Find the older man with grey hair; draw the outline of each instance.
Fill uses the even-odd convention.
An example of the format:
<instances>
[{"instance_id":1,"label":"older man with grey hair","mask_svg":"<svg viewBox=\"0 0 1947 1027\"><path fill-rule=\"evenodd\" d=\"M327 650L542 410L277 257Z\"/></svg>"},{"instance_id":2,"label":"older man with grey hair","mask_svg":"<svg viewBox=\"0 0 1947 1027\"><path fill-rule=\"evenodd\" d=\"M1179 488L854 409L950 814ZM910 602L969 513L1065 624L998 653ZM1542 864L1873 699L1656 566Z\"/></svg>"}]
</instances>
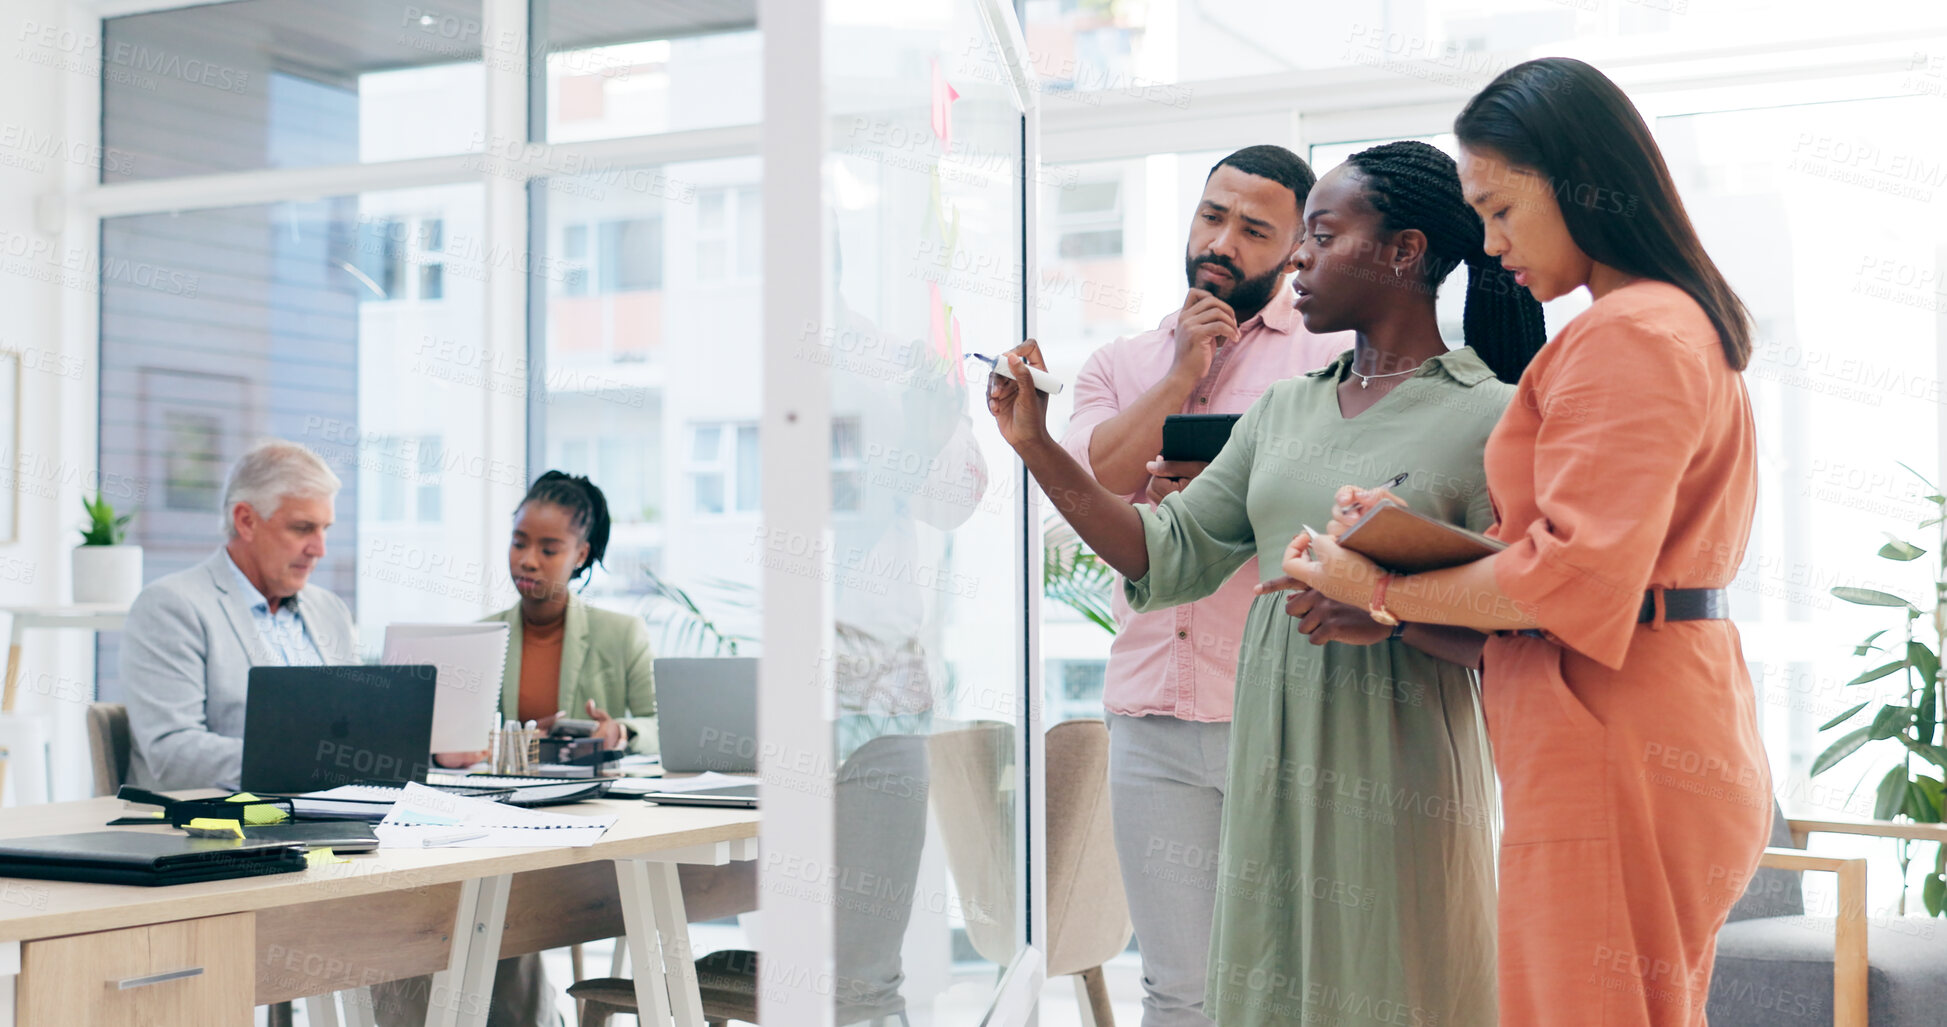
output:
<instances>
[{"instance_id":1,"label":"older man with grey hair","mask_svg":"<svg viewBox=\"0 0 1947 1027\"><path fill-rule=\"evenodd\" d=\"M324 554L340 480L314 452L296 443L273 439L250 450L232 468L224 493L222 518L228 541L207 560L147 585L132 605L124 631L121 666L132 744L129 783L151 789L239 787L247 680L250 667L343 664L356 661L355 630L347 604L327 590L307 584L309 576Z\"/></svg>"}]
</instances>

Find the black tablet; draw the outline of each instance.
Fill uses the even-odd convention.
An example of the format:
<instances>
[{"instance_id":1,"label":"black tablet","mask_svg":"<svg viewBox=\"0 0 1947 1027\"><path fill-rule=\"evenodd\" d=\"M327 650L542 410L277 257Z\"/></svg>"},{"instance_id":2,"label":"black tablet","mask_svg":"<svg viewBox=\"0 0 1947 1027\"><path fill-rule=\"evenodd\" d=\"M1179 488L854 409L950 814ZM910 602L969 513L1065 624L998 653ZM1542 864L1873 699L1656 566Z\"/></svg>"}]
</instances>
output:
<instances>
[{"instance_id":1,"label":"black tablet","mask_svg":"<svg viewBox=\"0 0 1947 1027\"><path fill-rule=\"evenodd\" d=\"M1162 432L1162 458L1167 461L1212 461L1222 449L1241 414L1179 414L1166 416Z\"/></svg>"}]
</instances>

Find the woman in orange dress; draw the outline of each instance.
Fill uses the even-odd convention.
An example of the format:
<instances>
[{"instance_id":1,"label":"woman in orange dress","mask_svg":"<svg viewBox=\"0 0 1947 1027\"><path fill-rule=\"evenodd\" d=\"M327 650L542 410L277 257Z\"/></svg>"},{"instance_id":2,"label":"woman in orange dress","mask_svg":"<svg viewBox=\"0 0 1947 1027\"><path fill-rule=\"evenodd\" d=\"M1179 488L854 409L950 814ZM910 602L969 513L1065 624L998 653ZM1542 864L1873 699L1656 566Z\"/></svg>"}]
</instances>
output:
<instances>
[{"instance_id":1,"label":"woman in orange dress","mask_svg":"<svg viewBox=\"0 0 1947 1027\"><path fill-rule=\"evenodd\" d=\"M1754 694L1723 589L1736 575L1752 525L1756 492L1754 420L1740 374L1751 353L1748 314L1700 246L1648 128L1615 84L1578 60L1542 59L1511 68L1470 101L1457 121L1464 193L1486 223L1486 249L1541 301L1587 286L1594 301L1539 352L1487 444L1484 467L1505 551L1459 568L1390 576L1334 539L1382 494L1346 486L1331 531L1292 540L1285 572L1332 598L1407 621L1492 630L1484 653L1483 698L1503 799L1498 940L1501 1024L1612 1027L1703 1025L1717 932L1754 871L1770 828L1771 780L1756 724Z\"/></svg>"}]
</instances>

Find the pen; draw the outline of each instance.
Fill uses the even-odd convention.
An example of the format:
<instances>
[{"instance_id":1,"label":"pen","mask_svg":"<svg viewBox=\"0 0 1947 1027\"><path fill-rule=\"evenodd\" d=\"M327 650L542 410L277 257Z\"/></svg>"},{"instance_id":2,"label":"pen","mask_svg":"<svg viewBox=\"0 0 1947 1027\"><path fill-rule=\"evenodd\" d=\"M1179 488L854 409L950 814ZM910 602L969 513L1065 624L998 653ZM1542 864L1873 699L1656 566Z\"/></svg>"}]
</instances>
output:
<instances>
[{"instance_id":1,"label":"pen","mask_svg":"<svg viewBox=\"0 0 1947 1027\"><path fill-rule=\"evenodd\" d=\"M483 831L451 833L445 835L424 837L421 841L422 848L448 845L487 837L488 832Z\"/></svg>"},{"instance_id":2,"label":"pen","mask_svg":"<svg viewBox=\"0 0 1947 1027\"><path fill-rule=\"evenodd\" d=\"M1061 393L1065 384L1047 371L1027 365L1034 385L1037 390L1052 396ZM989 365L993 374L1012 379L1013 375L1008 365L997 357L979 353L967 353L967 357L979 360Z\"/></svg>"},{"instance_id":3,"label":"pen","mask_svg":"<svg viewBox=\"0 0 1947 1027\"><path fill-rule=\"evenodd\" d=\"M1406 480L1409 472L1401 472L1386 481L1373 486L1365 491L1372 492L1396 488ZM1354 508L1348 505L1335 507L1335 512L1349 512Z\"/></svg>"}]
</instances>

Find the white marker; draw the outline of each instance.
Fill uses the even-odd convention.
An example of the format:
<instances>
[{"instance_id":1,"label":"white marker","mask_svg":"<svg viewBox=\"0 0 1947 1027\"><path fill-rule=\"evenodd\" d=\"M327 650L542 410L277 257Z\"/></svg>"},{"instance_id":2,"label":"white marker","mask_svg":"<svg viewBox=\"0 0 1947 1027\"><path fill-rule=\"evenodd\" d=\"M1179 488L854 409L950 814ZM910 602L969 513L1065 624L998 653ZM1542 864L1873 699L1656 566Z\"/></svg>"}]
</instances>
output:
<instances>
[{"instance_id":1,"label":"white marker","mask_svg":"<svg viewBox=\"0 0 1947 1027\"><path fill-rule=\"evenodd\" d=\"M1052 396L1060 393L1066 387L1062 381L1046 371L1027 364L1033 384L1037 390ZM968 357L979 360L989 365L994 374L1013 380L1014 376L1008 364L1002 359L978 353L968 353Z\"/></svg>"}]
</instances>

